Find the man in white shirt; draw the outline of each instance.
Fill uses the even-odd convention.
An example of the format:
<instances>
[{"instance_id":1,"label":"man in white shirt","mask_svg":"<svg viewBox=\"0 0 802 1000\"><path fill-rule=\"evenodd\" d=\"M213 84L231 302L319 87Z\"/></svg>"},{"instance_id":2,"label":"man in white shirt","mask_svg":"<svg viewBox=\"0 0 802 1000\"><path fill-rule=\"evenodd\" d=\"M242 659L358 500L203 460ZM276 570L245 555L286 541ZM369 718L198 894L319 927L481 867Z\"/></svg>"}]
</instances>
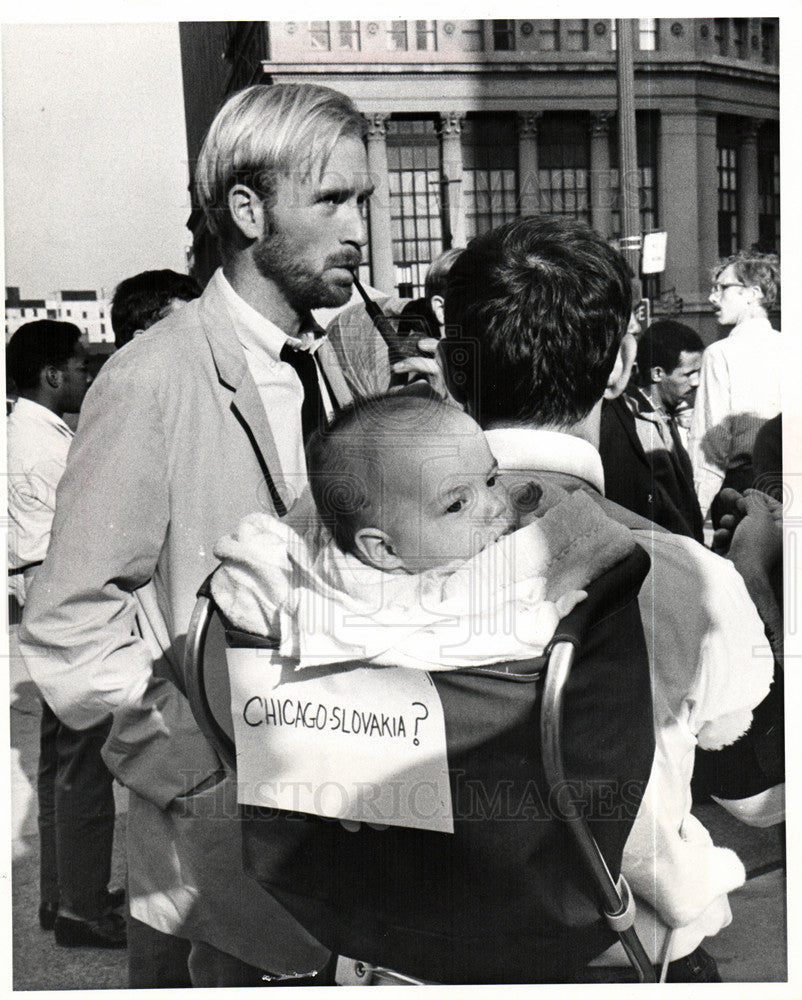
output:
<instances>
[{"instance_id":1,"label":"man in white shirt","mask_svg":"<svg viewBox=\"0 0 802 1000\"><path fill-rule=\"evenodd\" d=\"M330 345L316 336L310 309L347 303L366 237L365 206L371 189L363 140L365 121L345 95L314 85L258 86L232 96L210 127L195 170L196 192L210 228L221 240L225 262L201 296L139 336L108 361L89 394L62 485L50 552L32 593L20 643L31 671L64 721L85 728L112 711L115 721L103 754L112 771L130 789L128 831L131 915L147 927L190 940L189 973L195 986L244 986L321 980L329 954L244 872L234 783L197 727L183 692L182 647L199 585L214 567L213 544L256 509L283 516L308 492L302 440L317 424L350 397ZM131 986L172 985L153 973L152 944L137 934L129 934ZM137 612L143 636L132 633Z\"/></svg>"},{"instance_id":2,"label":"man in white shirt","mask_svg":"<svg viewBox=\"0 0 802 1000\"><path fill-rule=\"evenodd\" d=\"M110 728L106 720L85 731L76 731L61 723L47 703L43 701L40 728L40 752L37 788L40 843L40 894L39 921L43 930L54 930L57 945L123 948L126 942L124 919L113 908L121 903L121 893L109 894L115 811L111 775L101 759L100 750ZM79 328L70 323L42 320L22 325L7 346L7 370L20 395L7 422L9 543L9 587L21 607L25 605L27 590L43 561L49 545L58 487L74 435L61 417L80 410L89 382L86 355Z\"/></svg>"},{"instance_id":3,"label":"man in white shirt","mask_svg":"<svg viewBox=\"0 0 802 1000\"><path fill-rule=\"evenodd\" d=\"M625 263L601 237L572 220L545 217L519 220L473 240L451 269L446 295L446 338L441 347L447 386L483 427L502 474L523 513L534 482L584 490L615 519L631 527L653 563L639 596L652 670L656 752L649 784L624 852L621 870L640 899L638 929L653 961L666 964L668 981L720 981L713 959L699 946L704 937L715 934L732 920L726 894L744 882L744 868L732 851L715 847L703 826L691 814L690 780L696 743L714 749L737 738L749 725L752 710L768 692L772 671L761 621L735 568L691 539L671 534L604 498L604 476L598 449L602 399L617 397L627 383L635 351L635 339L626 332L631 310L631 287ZM606 965L625 962L621 950L598 959Z\"/></svg>"},{"instance_id":4,"label":"man in white shirt","mask_svg":"<svg viewBox=\"0 0 802 1000\"><path fill-rule=\"evenodd\" d=\"M749 251L741 251L719 263L709 299L714 308L718 325L733 327L727 337L710 345L704 352L690 433L689 452L694 471L694 482L703 516L707 514L718 492L726 487L742 490L752 485L752 453L757 433L765 422L781 411L781 377L783 362L783 342L781 333L771 327L767 312L776 302L780 286L779 260L775 255ZM714 507L711 513L716 528L719 514Z\"/></svg>"}]
</instances>

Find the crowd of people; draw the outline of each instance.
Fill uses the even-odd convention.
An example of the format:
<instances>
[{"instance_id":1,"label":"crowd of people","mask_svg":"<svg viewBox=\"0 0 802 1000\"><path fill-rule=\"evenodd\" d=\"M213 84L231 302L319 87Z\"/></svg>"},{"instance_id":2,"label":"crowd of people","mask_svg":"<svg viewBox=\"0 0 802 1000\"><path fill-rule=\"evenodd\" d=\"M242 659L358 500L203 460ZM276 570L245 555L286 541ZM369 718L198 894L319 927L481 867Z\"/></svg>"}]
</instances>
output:
<instances>
[{"instance_id":1,"label":"crowd of people","mask_svg":"<svg viewBox=\"0 0 802 1000\"><path fill-rule=\"evenodd\" d=\"M130 987L312 985L355 982L365 967L379 967L377 982L616 982L633 975L557 816L522 828L543 853L525 879L492 855L500 827L490 814L447 833L399 834L394 830L238 816L237 781L204 736L187 699L183 656L198 588L214 569L213 592L230 622L275 641L299 670L353 661L439 672L537 660L597 579L638 551L650 562L621 637L609 625L595 640L602 663L626 656L636 682L604 691L604 720L587 717L574 757L598 756L600 773L633 776L611 792L614 820L602 825L611 871L624 877L638 904L635 923L657 976L672 982L721 981L703 941L731 922L728 895L746 880L740 858L715 843L692 811L692 794L710 796L744 822L767 826L784 820L780 395L782 337L768 321L780 284L777 257L749 250L716 264L710 301L729 336L707 348L691 327L666 318L641 331L633 321L631 272L618 251L578 221L553 217L522 218L476 238L433 263L423 299L412 303L376 296L398 328L388 342L353 295L372 190L364 145L365 121L347 97L326 87L287 85L249 87L228 99L209 129L195 169L196 195L225 261L204 287L171 271L147 271L119 283L111 312L117 349L90 387L79 329L50 319L21 326L8 344L7 369L19 397L8 419L9 588L23 611L18 644L43 703L38 795L42 863L40 923L62 946L128 947ZM126 890L109 887L114 776L129 790ZM429 873L434 899L398 904L413 867ZM339 896L353 847L378 867ZM339 610L340 629L309 630L304 610L321 604ZM498 877L527 888L526 900L488 887ZM445 646L443 619L470 638ZM494 600L476 605L477 579ZM62 418L81 409L76 435ZM441 861L467 842L464 859Z\"/></svg>"}]
</instances>

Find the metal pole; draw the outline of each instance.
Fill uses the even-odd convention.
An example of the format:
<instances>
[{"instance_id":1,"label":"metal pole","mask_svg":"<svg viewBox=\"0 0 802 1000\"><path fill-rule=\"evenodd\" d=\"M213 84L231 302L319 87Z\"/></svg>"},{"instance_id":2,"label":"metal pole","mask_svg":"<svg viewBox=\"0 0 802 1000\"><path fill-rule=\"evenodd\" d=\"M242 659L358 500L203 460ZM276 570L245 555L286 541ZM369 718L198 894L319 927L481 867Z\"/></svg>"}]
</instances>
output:
<instances>
[{"instance_id":1,"label":"metal pole","mask_svg":"<svg viewBox=\"0 0 802 1000\"><path fill-rule=\"evenodd\" d=\"M638 22L634 19L616 19L617 46L616 51L616 65L619 141L619 169L622 231L621 244L622 253L633 271L633 304L638 304L642 296L640 276L640 264L641 236L639 194L640 187L637 160L634 93L634 68L633 59L634 33Z\"/></svg>"}]
</instances>

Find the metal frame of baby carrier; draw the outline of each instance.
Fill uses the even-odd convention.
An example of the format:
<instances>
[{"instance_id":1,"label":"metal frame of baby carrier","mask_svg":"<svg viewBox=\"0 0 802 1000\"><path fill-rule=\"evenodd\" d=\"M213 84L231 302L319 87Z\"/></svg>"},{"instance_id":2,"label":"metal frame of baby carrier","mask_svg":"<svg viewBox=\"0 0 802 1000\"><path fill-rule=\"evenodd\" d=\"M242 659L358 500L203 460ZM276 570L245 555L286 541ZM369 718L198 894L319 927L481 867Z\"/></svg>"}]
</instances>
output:
<instances>
[{"instance_id":1,"label":"metal frame of baby carrier","mask_svg":"<svg viewBox=\"0 0 802 1000\"><path fill-rule=\"evenodd\" d=\"M650 564L645 552L638 549L587 587L589 596L562 621L543 658L432 675L444 705L449 737L449 766L459 780L489 781L494 768L501 767L508 791L539 788L549 812L523 824L497 816L455 822L455 836L402 829L345 831L339 824L248 806L240 808L246 869L330 950L364 960L368 968L387 966L431 982L565 982L618 937L641 981L655 981L654 970L633 928L634 902L620 871L621 852L648 777L654 746L648 662L636 597ZM188 698L200 728L228 768L236 769L224 644L269 647L275 643L227 627L213 601L208 579L201 588L187 635L184 670ZM463 717L498 699L497 719L483 738L481 720L472 720L468 737L447 720ZM433 887L430 900L416 900L410 882ZM382 892L402 898L389 913ZM468 915L452 933L454 913ZM599 802L588 802L587 788L599 793ZM484 802L496 801L497 780ZM495 938L493 913L502 915ZM488 960L475 954L481 940Z\"/></svg>"}]
</instances>

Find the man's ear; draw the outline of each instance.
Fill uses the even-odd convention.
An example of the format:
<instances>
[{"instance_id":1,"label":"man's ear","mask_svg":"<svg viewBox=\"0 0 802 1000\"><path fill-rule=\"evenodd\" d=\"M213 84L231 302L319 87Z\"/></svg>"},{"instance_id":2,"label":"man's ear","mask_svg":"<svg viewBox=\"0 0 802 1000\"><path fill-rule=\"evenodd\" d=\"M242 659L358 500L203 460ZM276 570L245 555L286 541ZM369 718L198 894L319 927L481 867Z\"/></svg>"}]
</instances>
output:
<instances>
[{"instance_id":1,"label":"man's ear","mask_svg":"<svg viewBox=\"0 0 802 1000\"><path fill-rule=\"evenodd\" d=\"M234 222L237 227L248 240L255 240L262 237L264 230L264 207L262 199L250 188L245 185L234 185L228 193L228 208Z\"/></svg>"},{"instance_id":2,"label":"man's ear","mask_svg":"<svg viewBox=\"0 0 802 1000\"><path fill-rule=\"evenodd\" d=\"M440 295L433 295L429 300L430 307L441 327L444 325L444 297Z\"/></svg>"},{"instance_id":3,"label":"man's ear","mask_svg":"<svg viewBox=\"0 0 802 1000\"><path fill-rule=\"evenodd\" d=\"M637 341L631 333L626 333L621 341L614 366L608 380L604 395L604 399L614 399L622 393L629 380L637 351Z\"/></svg>"},{"instance_id":4,"label":"man's ear","mask_svg":"<svg viewBox=\"0 0 802 1000\"><path fill-rule=\"evenodd\" d=\"M657 365L650 368L650 382L653 384L657 384L661 383L666 373L662 366Z\"/></svg>"},{"instance_id":5,"label":"man's ear","mask_svg":"<svg viewBox=\"0 0 802 1000\"><path fill-rule=\"evenodd\" d=\"M60 369L53 365L47 365L41 370L40 379L49 387L53 389L57 389L61 387L63 377L63 373Z\"/></svg>"},{"instance_id":6,"label":"man's ear","mask_svg":"<svg viewBox=\"0 0 802 1000\"><path fill-rule=\"evenodd\" d=\"M366 527L356 530L354 541L355 546L363 561L377 569L387 572L404 567L402 559L395 552L390 538L383 530L373 527Z\"/></svg>"}]
</instances>

